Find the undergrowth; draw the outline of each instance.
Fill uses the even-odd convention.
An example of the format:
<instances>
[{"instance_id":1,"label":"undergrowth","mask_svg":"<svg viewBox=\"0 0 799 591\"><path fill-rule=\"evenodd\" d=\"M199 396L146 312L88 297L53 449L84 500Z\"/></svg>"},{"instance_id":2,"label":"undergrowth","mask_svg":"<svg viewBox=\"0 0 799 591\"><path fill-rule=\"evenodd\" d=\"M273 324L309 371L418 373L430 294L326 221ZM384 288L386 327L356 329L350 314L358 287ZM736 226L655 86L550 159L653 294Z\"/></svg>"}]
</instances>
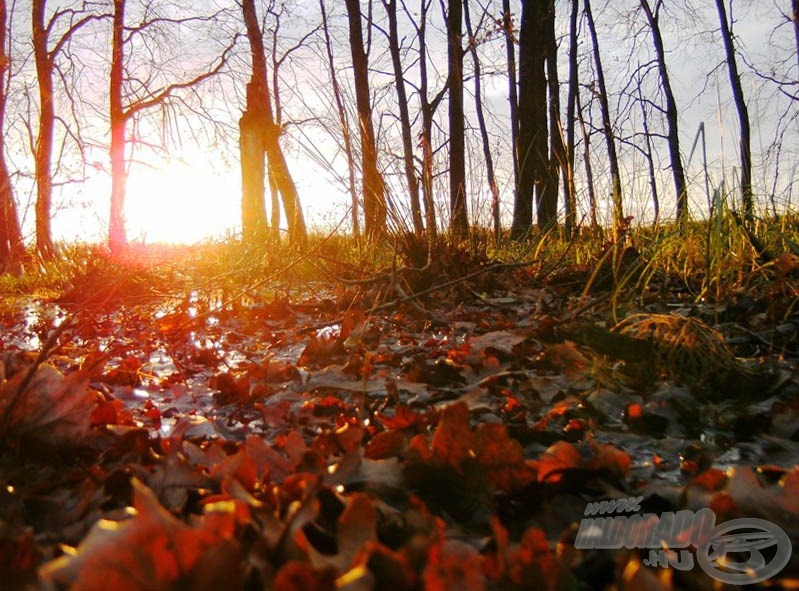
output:
<instances>
[{"instance_id":1,"label":"undergrowth","mask_svg":"<svg viewBox=\"0 0 799 591\"><path fill-rule=\"evenodd\" d=\"M367 244L342 234L312 235L303 250L284 244L244 244L236 238L187 246L133 244L123 257L113 258L102 246L82 244L60 244L55 259L30 265L21 275L0 275L0 294L7 300L23 296L47 298L70 297L101 298L113 293L138 298L184 294L188 291L217 292L230 296L240 292L264 296L282 291L286 294L316 281L329 283L367 281L377 276L407 271L414 278L410 286L416 291L466 275L493 262L527 267L530 281L548 281L571 276L584 292L607 291L616 304L643 300L663 291L690 301L722 301L733 293L761 288L765 279L784 279L796 270L799 247L799 216L794 214L752 221L747 229L728 213L709 221L634 227L615 233L597 228L582 228L569 239L557 230L544 233L533 232L526 241L512 241L504 237L498 244L485 232L474 232L470 240L457 243L442 235L433 241L408 233L396 232L381 244Z\"/></svg>"}]
</instances>

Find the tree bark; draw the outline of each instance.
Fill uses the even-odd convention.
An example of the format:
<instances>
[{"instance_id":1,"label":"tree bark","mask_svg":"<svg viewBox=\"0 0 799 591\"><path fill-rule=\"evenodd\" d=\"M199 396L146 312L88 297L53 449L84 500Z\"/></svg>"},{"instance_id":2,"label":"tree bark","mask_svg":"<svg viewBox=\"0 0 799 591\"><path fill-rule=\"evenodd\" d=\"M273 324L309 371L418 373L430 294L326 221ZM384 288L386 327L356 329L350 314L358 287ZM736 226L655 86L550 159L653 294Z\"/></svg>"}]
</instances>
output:
<instances>
[{"instance_id":1,"label":"tree bark","mask_svg":"<svg viewBox=\"0 0 799 591\"><path fill-rule=\"evenodd\" d=\"M484 114L482 95L482 70L476 47L476 38L472 26L469 8L469 0L464 0L464 18L469 39L468 48L473 60L475 107L481 139L486 167L487 179L491 196L491 205L494 236L495 241L498 245L501 238L501 226L499 206L499 191L495 176L493 157L491 152L487 126Z\"/></svg>"},{"instance_id":2,"label":"tree bark","mask_svg":"<svg viewBox=\"0 0 799 591\"><path fill-rule=\"evenodd\" d=\"M746 219L750 219L753 214L752 172L751 157L751 140L750 123L747 106L744 96L740 75L738 70L736 54L733 42L732 27L728 20L724 0L715 0L719 16L721 34L725 48L726 60L733 97L739 122L740 134L739 146L740 156L740 176L742 204Z\"/></svg>"},{"instance_id":3,"label":"tree bark","mask_svg":"<svg viewBox=\"0 0 799 591\"><path fill-rule=\"evenodd\" d=\"M376 142L373 125L368 73L368 57L364 48L360 6L359 0L346 0L349 28L349 40L353 67L353 71L360 132L363 187L364 225L366 239L370 241L380 240L385 236L386 230L387 212L384 180L378 168Z\"/></svg>"},{"instance_id":4,"label":"tree bark","mask_svg":"<svg viewBox=\"0 0 799 591\"><path fill-rule=\"evenodd\" d=\"M466 183L465 162L465 128L463 90L463 58L462 35L462 0L449 0L447 14L448 62L449 96L449 141L450 219L450 232L455 240L462 240L468 237L469 226L465 190Z\"/></svg>"},{"instance_id":5,"label":"tree bark","mask_svg":"<svg viewBox=\"0 0 799 591\"><path fill-rule=\"evenodd\" d=\"M592 12L590 0L584 0L584 8L592 44L597 80L597 88L604 133L606 141L611 179L611 190L613 206L613 215L614 227L618 228L622 226L624 217L622 192L620 176L620 168L613 131L608 98L595 23Z\"/></svg>"},{"instance_id":6,"label":"tree bark","mask_svg":"<svg viewBox=\"0 0 799 591\"><path fill-rule=\"evenodd\" d=\"M268 231L266 211L264 202L265 190L264 143L262 131L261 118L257 113L258 109L257 104L259 99L250 96L257 92L252 81L247 88L247 108L239 121L239 140L242 193L241 213L242 217L242 239L248 243L259 243L265 239Z\"/></svg>"},{"instance_id":7,"label":"tree bark","mask_svg":"<svg viewBox=\"0 0 799 591\"><path fill-rule=\"evenodd\" d=\"M679 223L683 224L688 218L688 210L687 187L680 149L679 142L678 111L667 68L663 38L659 26L659 11L662 5L662 0L656 0L655 10L653 12L648 0L639 0L643 9L652 33L662 91L666 102L667 140L672 172L676 195L676 216Z\"/></svg>"}]
</instances>

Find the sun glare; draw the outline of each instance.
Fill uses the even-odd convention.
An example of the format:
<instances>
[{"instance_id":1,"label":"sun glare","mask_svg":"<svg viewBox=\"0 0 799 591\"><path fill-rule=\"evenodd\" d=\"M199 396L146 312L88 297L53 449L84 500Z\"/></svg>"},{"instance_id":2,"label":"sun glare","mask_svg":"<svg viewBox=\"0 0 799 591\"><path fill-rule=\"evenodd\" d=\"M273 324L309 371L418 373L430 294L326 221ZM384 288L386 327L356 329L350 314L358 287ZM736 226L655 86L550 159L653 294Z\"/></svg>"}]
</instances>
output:
<instances>
[{"instance_id":1,"label":"sun glare","mask_svg":"<svg viewBox=\"0 0 799 591\"><path fill-rule=\"evenodd\" d=\"M166 169L138 170L128 178L125 211L127 233L130 240L151 243L190 244L209 238L222 236L234 231L240 216L238 179L232 174L224 176L182 165L177 165Z\"/></svg>"}]
</instances>

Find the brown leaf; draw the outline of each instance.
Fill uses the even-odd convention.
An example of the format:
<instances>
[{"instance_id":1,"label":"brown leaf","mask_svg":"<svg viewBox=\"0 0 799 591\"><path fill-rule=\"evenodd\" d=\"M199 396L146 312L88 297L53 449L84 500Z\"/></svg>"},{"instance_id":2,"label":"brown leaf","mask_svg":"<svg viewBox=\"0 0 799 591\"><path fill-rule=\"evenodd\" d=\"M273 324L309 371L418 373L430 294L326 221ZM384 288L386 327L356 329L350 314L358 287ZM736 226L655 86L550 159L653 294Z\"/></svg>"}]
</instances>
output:
<instances>
[{"instance_id":1,"label":"brown leaf","mask_svg":"<svg viewBox=\"0 0 799 591\"><path fill-rule=\"evenodd\" d=\"M89 381L99 364L95 362L86 364L83 368L65 376L57 369L49 365L40 365L26 386L24 382L28 372L18 372L0 388L0 439L22 439L52 447L80 447L86 445L91 426L92 416L98 401L98 394L89 388ZM19 393L19 387L24 387L23 391Z\"/></svg>"},{"instance_id":2,"label":"brown leaf","mask_svg":"<svg viewBox=\"0 0 799 591\"><path fill-rule=\"evenodd\" d=\"M133 479L135 517L122 522L102 520L96 524L78 548L42 566L38 572L43 581L76 589L113 589L117 591L138 591L142 589L168 589L181 580L189 580L193 570L207 551L221 543L232 540L235 528L234 503L209 506L198 527L191 527L176 519L159 504L154 494L144 484Z\"/></svg>"}]
</instances>

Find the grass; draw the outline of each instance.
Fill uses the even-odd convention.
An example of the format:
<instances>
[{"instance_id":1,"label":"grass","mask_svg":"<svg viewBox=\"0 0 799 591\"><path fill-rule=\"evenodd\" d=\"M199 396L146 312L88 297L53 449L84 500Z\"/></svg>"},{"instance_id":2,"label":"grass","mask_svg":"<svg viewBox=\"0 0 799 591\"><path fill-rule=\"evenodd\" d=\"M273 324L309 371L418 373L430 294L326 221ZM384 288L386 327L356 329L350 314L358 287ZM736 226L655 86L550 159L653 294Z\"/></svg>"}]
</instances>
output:
<instances>
[{"instance_id":1,"label":"grass","mask_svg":"<svg viewBox=\"0 0 799 591\"><path fill-rule=\"evenodd\" d=\"M114 260L101 246L81 244L60 244L55 260L33 266L20 275L0 275L0 294L6 299L27 296L49 299L77 289L87 292L113 289L143 298L148 290L163 296L181 294L189 290L234 294L246 289L264 296L275 288L289 292L315 281L361 280L402 268L425 272L416 279L416 288L461 276L490 261L530 264L530 279L546 282L552 273L567 269L584 269L584 294L600 283L616 305L639 301L657 291L666 297L676 297L695 302L723 301L732 294L747 290L761 290L779 275L783 281L791 280L774 261L780 256L782 267L799 253L799 215L756 220L750 231L770 255L765 258L752 243L751 236L728 214L719 219L688 223L681 229L674 224L633 228L615 240L607 232L585 231L568 240L555 231L544 234L534 233L523 243L505 239L497 246L487 233L475 233L470 241L458 245L439 237L430 255L426 239L397 232L384 246L366 245L345 235L312 235L303 251L285 244L247 245L233 239L190 246L133 245L124 258Z\"/></svg>"}]
</instances>

